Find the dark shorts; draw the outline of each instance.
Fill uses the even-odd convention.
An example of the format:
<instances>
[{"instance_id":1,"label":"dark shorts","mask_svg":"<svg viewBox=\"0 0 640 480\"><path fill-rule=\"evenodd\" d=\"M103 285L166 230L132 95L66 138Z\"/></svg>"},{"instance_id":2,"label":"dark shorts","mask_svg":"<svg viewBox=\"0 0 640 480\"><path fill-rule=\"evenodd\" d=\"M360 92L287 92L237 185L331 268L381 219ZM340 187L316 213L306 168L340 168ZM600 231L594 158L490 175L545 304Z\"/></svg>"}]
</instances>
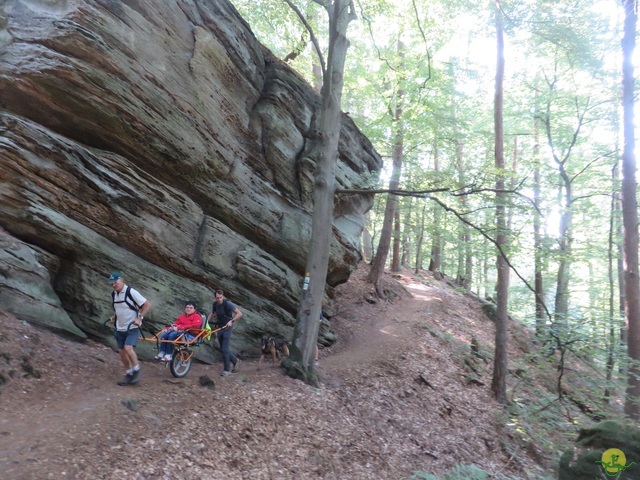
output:
<instances>
[{"instance_id":1,"label":"dark shorts","mask_svg":"<svg viewBox=\"0 0 640 480\"><path fill-rule=\"evenodd\" d=\"M114 336L116 340L118 349L121 350L127 345L135 347L137 343L140 333L139 328L132 328L128 331L115 331Z\"/></svg>"}]
</instances>

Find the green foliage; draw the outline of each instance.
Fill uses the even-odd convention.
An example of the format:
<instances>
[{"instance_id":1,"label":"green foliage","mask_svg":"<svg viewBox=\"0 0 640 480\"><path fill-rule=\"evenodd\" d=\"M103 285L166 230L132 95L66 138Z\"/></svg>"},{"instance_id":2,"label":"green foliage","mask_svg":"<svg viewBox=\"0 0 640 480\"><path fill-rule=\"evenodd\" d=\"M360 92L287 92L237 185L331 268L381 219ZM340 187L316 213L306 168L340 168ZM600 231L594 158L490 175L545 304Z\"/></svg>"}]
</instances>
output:
<instances>
[{"instance_id":1,"label":"green foliage","mask_svg":"<svg viewBox=\"0 0 640 480\"><path fill-rule=\"evenodd\" d=\"M482 309L486 316L494 323L496 323L497 319L496 304L492 302L486 302L482 304Z\"/></svg>"},{"instance_id":2,"label":"green foliage","mask_svg":"<svg viewBox=\"0 0 640 480\"><path fill-rule=\"evenodd\" d=\"M445 473L443 477L440 478L436 476L424 473L418 472L411 479L420 480L458 480L462 479L473 480L487 480L489 477L489 473L473 465L456 465L449 472Z\"/></svg>"},{"instance_id":3,"label":"green foliage","mask_svg":"<svg viewBox=\"0 0 640 480\"><path fill-rule=\"evenodd\" d=\"M578 438L576 447L568 449L561 455L559 480L579 480L589 478L598 478L602 473L602 468L598 462L601 461L603 453L610 448L617 448L622 450L626 457L626 463L627 469L616 478L623 480L637 479L640 472L640 430L633 423L623 424L612 421L604 421L590 428L581 429Z\"/></svg>"},{"instance_id":4,"label":"green foliage","mask_svg":"<svg viewBox=\"0 0 640 480\"><path fill-rule=\"evenodd\" d=\"M410 265L414 265L418 237L422 236L422 267L426 269L436 238L442 253L440 272L455 278L466 255L473 259L472 290L482 297L494 295L496 247L478 232L495 238L495 177L506 173L508 186L518 190L507 198L510 221L508 253L512 265L529 285L533 285L535 255L539 255L545 303L552 316L560 260L559 217L567 206L558 187L571 180L572 241L567 328L554 332L564 344L570 342L572 359L589 373L564 371L565 380L571 381L581 374L580 387L574 382L572 394L594 406L606 387L615 392L625 391L615 380L606 380L604 370L609 345L615 345L616 368L625 362L625 353L617 347L620 339L617 282L614 278L613 314L610 310L608 248L611 193L619 190L619 182L610 175L617 156L619 66L616 57L618 32L614 16L599 3L540 0L500 3L504 13L507 50L504 106L505 158L508 172L498 172L494 166L493 107L495 64L495 26L491 4L461 0L425 2L374 0L355 3L359 20L350 24L347 65L342 106L385 159L390 159L397 126L395 107L401 106L404 142L401 188L412 190L448 188L455 193L441 192L399 202L402 226L401 238L408 239ZM525 403L516 393L511 418L504 420L516 443L528 439L550 449L556 448L578 429L567 417L568 405L556 400L557 364L534 355L523 368L528 372L538 369L548 372L547 395L539 395L536 402ZM282 58L295 51L299 54L290 64L310 80L313 58L308 33L284 2L263 0L232 0L261 41ZM536 326L534 294L513 274L509 295L509 313L531 328ZM314 1L295 2L322 38L326 32L324 13ZM376 247L384 213L386 195L376 195L368 227ZM390 174L388 164L379 179L375 174L361 180L361 187L385 188ZM540 219L541 245L533 244L533 225L536 216ZM518 378L515 389L528 389L529 378ZM533 189L538 188L539 213L532 207ZM451 341L444 332L429 332L445 341ZM478 228L463 227L460 217ZM621 242L617 230L612 241ZM459 217L445 210L455 208ZM557 159L567 160L560 168Z\"/></svg>"},{"instance_id":5,"label":"green foliage","mask_svg":"<svg viewBox=\"0 0 640 480\"><path fill-rule=\"evenodd\" d=\"M423 472L415 472L411 479L412 480L486 480L490 479L501 480L525 480L520 477L508 475L498 472L493 474L473 465L463 465L465 464L455 466L441 477ZM550 477L535 477L539 480L555 480Z\"/></svg>"}]
</instances>

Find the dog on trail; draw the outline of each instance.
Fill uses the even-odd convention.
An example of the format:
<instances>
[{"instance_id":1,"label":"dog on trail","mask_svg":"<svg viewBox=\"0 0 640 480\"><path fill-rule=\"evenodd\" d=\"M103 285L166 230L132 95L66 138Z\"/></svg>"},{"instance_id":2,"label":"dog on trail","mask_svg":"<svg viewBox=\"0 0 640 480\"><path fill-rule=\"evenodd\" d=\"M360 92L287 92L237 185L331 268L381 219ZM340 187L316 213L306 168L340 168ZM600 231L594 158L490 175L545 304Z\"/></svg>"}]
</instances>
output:
<instances>
[{"instance_id":1,"label":"dog on trail","mask_svg":"<svg viewBox=\"0 0 640 480\"><path fill-rule=\"evenodd\" d=\"M261 341L261 354L258 369L261 368L263 359L265 355L271 355L273 366L277 366L277 361L282 357L289 357L289 343L283 339L264 335Z\"/></svg>"}]
</instances>

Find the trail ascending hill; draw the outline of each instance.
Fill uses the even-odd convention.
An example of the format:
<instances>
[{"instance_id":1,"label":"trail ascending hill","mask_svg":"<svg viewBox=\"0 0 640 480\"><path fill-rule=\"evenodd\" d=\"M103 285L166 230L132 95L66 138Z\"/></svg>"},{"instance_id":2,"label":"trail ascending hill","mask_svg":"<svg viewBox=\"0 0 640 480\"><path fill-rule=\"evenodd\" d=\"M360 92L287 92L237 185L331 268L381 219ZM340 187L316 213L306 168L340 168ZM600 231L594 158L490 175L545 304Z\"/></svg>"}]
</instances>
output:
<instances>
[{"instance_id":1,"label":"trail ascending hill","mask_svg":"<svg viewBox=\"0 0 640 480\"><path fill-rule=\"evenodd\" d=\"M23 324L5 313L0 316L3 331L8 333L0 339L0 373L15 372L0 394L0 477L4 479L246 479L406 479L418 470L438 474L459 463L474 464L490 472L515 473L526 479L523 470L540 471L536 461L504 452L504 434L496 421L498 409L489 392L491 364L479 361L469 370L469 342L474 335L484 352L492 351L493 326L474 299L457 293L432 278L421 279L409 273L385 280L389 301L375 301L372 288L364 282L365 265L337 290L336 315L330 320L339 342L319 354L323 387L316 389L282 375L281 370L266 363L259 372L257 359L243 359L240 372L228 378L219 377L221 366L195 365L185 379L174 379L163 365L144 363L141 385L131 387L115 386L122 373L118 354L96 343L77 344ZM213 390L200 386L199 376L209 375L217 384Z\"/></svg>"}]
</instances>

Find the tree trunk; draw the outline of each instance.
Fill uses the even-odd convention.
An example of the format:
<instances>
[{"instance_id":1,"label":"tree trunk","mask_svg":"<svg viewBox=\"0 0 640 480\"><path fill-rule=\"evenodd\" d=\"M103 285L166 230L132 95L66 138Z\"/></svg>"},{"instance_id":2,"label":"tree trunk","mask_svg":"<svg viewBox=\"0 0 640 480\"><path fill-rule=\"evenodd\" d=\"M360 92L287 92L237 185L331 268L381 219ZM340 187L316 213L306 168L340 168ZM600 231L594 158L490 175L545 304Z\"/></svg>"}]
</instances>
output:
<instances>
[{"instance_id":1,"label":"tree trunk","mask_svg":"<svg viewBox=\"0 0 640 480\"><path fill-rule=\"evenodd\" d=\"M572 188L571 181L561 166L561 176L564 182L563 185L565 193L564 197L564 207L560 220L559 263L557 279L556 293L554 315L554 320L556 324L557 332L568 332L569 290L570 274L572 259L572 221L573 217L572 212Z\"/></svg>"},{"instance_id":2,"label":"tree trunk","mask_svg":"<svg viewBox=\"0 0 640 480\"><path fill-rule=\"evenodd\" d=\"M537 338L542 338L546 331L546 321L544 304L543 271L542 265L543 259L541 229L541 220L540 209L541 205L540 196L541 187L540 164L539 118L538 107L538 88L535 89L536 105L536 113L534 123L534 144L533 148L534 164L534 214L533 226L534 240L534 281L535 303L535 330Z\"/></svg>"},{"instance_id":3,"label":"tree trunk","mask_svg":"<svg viewBox=\"0 0 640 480\"><path fill-rule=\"evenodd\" d=\"M372 262L370 271L367 277L367 281L374 284L377 294L381 299L386 297L381 284L381 280L389 251L391 241L393 222L397 206L398 199L396 195L388 194L380 240L374 258ZM396 105L394 118L396 125L394 146L393 151L393 164L391 178L389 184L389 190L395 190L399 188L403 156L404 130L402 119L402 103L404 95L404 91L401 86L396 93ZM404 46L399 39L397 47L400 58L403 57Z\"/></svg>"},{"instance_id":4,"label":"tree trunk","mask_svg":"<svg viewBox=\"0 0 640 480\"><path fill-rule=\"evenodd\" d=\"M433 227L430 257L428 269L430 272L439 273L441 269L441 224L440 220L441 214L441 207L433 202ZM434 174L438 179L440 170L439 165L439 150L437 144L434 147Z\"/></svg>"},{"instance_id":5,"label":"tree trunk","mask_svg":"<svg viewBox=\"0 0 640 480\"><path fill-rule=\"evenodd\" d=\"M607 348L606 375L605 389L603 395L605 403L609 403L611 385L615 363L615 346L615 330L616 318L615 299L614 262L615 240L617 231L616 224L616 198L613 194L611 200L610 219L608 245L608 265L609 307L609 326L606 344ZM616 191L617 169L617 162L612 171L612 191Z\"/></svg>"},{"instance_id":6,"label":"tree trunk","mask_svg":"<svg viewBox=\"0 0 640 480\"><path fill-rule=\"evenodd\" d=\"M490 279L491 263L489 259L490 252L493 252L493 245L486 241L482 244L483 255L482 272L483 282L484 298L488 300L494 299L493 294L495 283L491 282Z\"/></svg>"},{"instance_id":7,"label":"tree trunk","mask_svg":"<svg viewBox=\"0 0 640 480\"><path fill-rule=\"evenodd\" d=\"M321 94L322 90L323 80L322 71L322 67L319 62L320 56L318 51L314 42L309 42L311 45L312 54L311 57L312 61L311 62L313 85L314 90ZM317 22L312 8L307 8L306 16L309 24L313 26L314 30L317 26Z\"/></svg>"},{"instance_id":8,"label":"tree trunk","mask_svg":"<svg viewBox=\"0 0 640 480\"><path fill-rule=\"evenodd\" d=\"M573 224L573 182L581 175L585 174L586 170L574 175L568 172L566 166L577 140L584 121L585 109L577 111L577 125L572 136L572 141L568 148L561 147L562 156L558 154L558 150L555 146L551 127L553 107L549 99L546 106L545 124L548 143L554 160L559 170L560 183L558 193L559 199L558 203L563 206L560 220L559 259L559 264L557 276L554 317L552 328L557 341L563 341L559 338L568 331L569 323L569 289L572 260ZM548 80L551 93L555 89L556 79Z\"/></svg>"},{"instance_id":9,"label":"tree trunk","mask_svg":"<svg viewBox=\"0 0 640 480\"><path fill-rule=\"evenodd\" d=\"M423 245L425 228L426 208L427 204L425 200L420 217L420 225L417 237L416 246L416 252L415 273L418 274L423 267L423 251L422 253Z\"/></svg>"},{"instance_id":10,"label":"tree trunk","mask_svg":"<svg viewBox=\"0 0 640 480\"><path fill-rule=\"evenodd\" d=\"M403 209L405 213L404 219L402 225L402 238L401 249L402 249L400 265L403 267L407 268L411 257L411 243L413 230L412 225L413 199L411 196L404 199L404 204Z\"/></svg>"},{"instance_id":11,"label":"tree trunk","mask_svg":"<svg viewBox=\"0 0 640 480\"><path fill-rule=\"evenodd\" d=\"M623 176L622 183L622 202L624 233L623 246L626 269L625 270L625 316L628 327L628 353L631 362L628 372L628 383L624 411L632 418L636 420L640 419L640 280L638 272L638 219L636 189L637 189L636 172L634 125L634 69L632 56L634 51L637 19L635 0L622 0L625 11L624 34L622 42L623 58L623 122L624 142L622 165Z\"/></svg>"},{"instance_id":12,"label":"tree trunk","mask_svg":"<svg viewBox=\"0 0 640 480\"><path fill-rule=\"evenodd\" d=\"M305 281L293 336L290 360L286 364L287 374L295 378L300 378L311 384L318 385L318 379L314 369L315 353L327 275L331 240L333 235L332 229L334 204L335 176L342 113L340 108L343 85L343 77L346 55L349 44L346 35L348 25L354 15L352 0L335 0L326 5L329 16L329 50L322 92L322 102L316 127L317 137L312 154L317 162L314 183L314 205L311 234L307 256Z\"/></svg>"},{"instance_id":13,"label":"tree trunk","mask_svg":"<svg viewBox=\"0 0 640 480\"><path fill-rule=\"evenodd\" d=\"M464 289L469 293L471 288L473 277L473 252L471 240L471 227L465 224L465 233L464 237L465 247L465 279L463 283Z\"/></svg>"},{"instance_id":14,"label":"tree trunk","mask_svg":"<svg viewBox=\"0 0 640 480\"><path fill-rule=\"evenodd\" d=\"M467 281L465 277L466 269L466 264L468 232L468 225L458 221L458 232L457 259L456 284L464 287ZM462 142L458 140L456 143L456 166L458 178L458 185L460 189L466 184L464 159L463 157L464 147ZM466 212L468 199L465 194L458 197L458 208L462 215ZM454 110L454 123L455 121L455 108ZM457 136L457 127L455 132Z\"/></svg>"},{"instance_id":15,"label":"tree trunk","mask_svg":"<svg viewBox=\"0 0 640 480\"><path fill-rule=\"evenodd\" d=\"M626 293L624 266L624 254L622 242L624 235L623 223L620 219L622 218L622 199L620 191L614 191L614 197L616 213L615 217L616 221L616 228L618 241L616 242L617 250L617 264L618 292L619 298L618 302L619 332L618 357L623 358L627 351L627 325L625 312L626 298ZM618 371L622 376L626 376L626 362L619 362L618 367ZM616 168L616 179L620 180L620 168Z\"/></svg>"},{"instance_id":16,"label":"tree trunk","mask_svg":"<svg viewBox=\"0 0 640 480\"><path fill-rule=\"evenodd\" d=\"M400 212L398 206L398 200L397 198L396 205L394 216L393 248L391 270L393 272L399 272L400 270L401 232L401 227Z\"/></svg>"},{"instance_id":17,"label":"tree trunk","mask_svg":"<svg viewBox=\"0 0 640 480\"><path fill-rule=\"evenodd\" d=\"M501 12L496 4L497 62L495 84L494 115L495 139L495 164L498 171L496 201L497 245L504 248L507 242L506 231L504 180L504 153L503 110L504 49L504 43ZM494 365L492 383L492 390L497 401L502 404L507 404L506 380L508 361L507 349L508 345L508 301L509 267L503 255L498 252L497 261L497 300Z\"/></svg>"}]
</instances>

